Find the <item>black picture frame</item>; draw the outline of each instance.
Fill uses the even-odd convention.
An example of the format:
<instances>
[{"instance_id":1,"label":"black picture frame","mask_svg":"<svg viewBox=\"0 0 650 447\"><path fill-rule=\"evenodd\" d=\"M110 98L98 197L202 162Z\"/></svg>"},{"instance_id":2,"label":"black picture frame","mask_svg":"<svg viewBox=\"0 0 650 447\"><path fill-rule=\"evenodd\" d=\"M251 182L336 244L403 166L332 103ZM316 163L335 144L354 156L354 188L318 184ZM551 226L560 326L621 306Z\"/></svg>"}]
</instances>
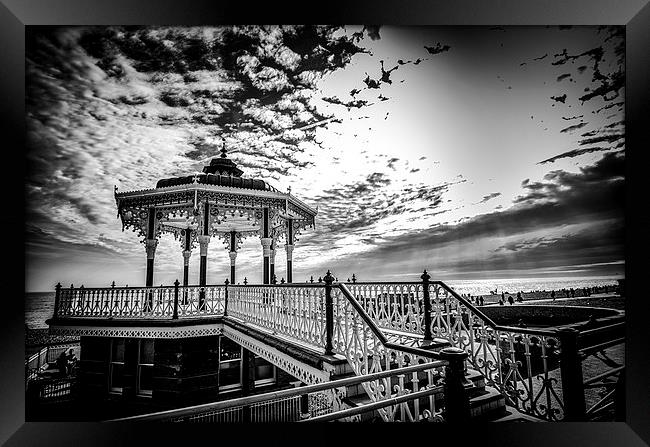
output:
<instances>
[{"instance_id":1,"label":"black picture frame","mask_svg":"<svg viewBox=\"0 0 650 447\"><path fill-rule=\"evenodd\" d=\"M0 440L8 445L101 445L191 443L196 435L215 443L225 436L242 437L244 443L374 443L420 443L459 442L463 444L528 445L642 446L650 442L650 340L645 329L647 317L643 279L646 273L650 219L647 203L642 153L648 148L647 130L650 126L650 7L647 0L575 0L571 1L507 0L458 1L422 0L403 2L381 0L313 2L306 2L253 4L239 1L122 0L101 2L97 0L0 0L0 71L2 124L8 129L3 133L2 172L3 211L0 221L4 243L4 273L0 337L2 341L0 396ZM275 426L254 430L213 426L163 426L86 423L24 423L24 242L24 196L20 193L25 175L24 143L25 25L144 25L148 24L213 25L234 23L374 23L403 25L626 25L626 282L627 296L626 391L626 423L592 423L482 424L473 428L442 425L413 426L301 425L301 429Z\"/></svg>"}]
</instances>

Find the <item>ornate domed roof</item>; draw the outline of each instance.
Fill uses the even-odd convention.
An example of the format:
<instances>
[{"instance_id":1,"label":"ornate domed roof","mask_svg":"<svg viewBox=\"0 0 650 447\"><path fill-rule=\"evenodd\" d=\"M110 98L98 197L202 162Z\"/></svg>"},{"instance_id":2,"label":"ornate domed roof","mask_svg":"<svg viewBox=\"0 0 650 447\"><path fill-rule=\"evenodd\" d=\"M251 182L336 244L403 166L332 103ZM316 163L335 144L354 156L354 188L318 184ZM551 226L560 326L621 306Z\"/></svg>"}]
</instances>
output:
<instances>
[{"instance_id":1,"label":"ornate domed roof","mask_svg":"<svg viewBox=\"0 0 650 447\"><path fill-rule=\"evenodd\" d=\"M237 166L233 161L227 158L226 154L225 143L221 150L221 156L218 158L213 158L210 163L210 165L204 167L203 170L204 173L215 174L226 176L241 177L243 173Z\"/></svg>"},{"instance_id":2,"label":"ornate domed roof","mask_svg":"<svg viewBox=\"0 0 650 447\"><path fill-rule=\"evenodd\" d=\"M217 158L213 158L209 165L203 167L203 174L199 174L179 177L175 177L162 179L157 182L156 188L175 186L194 183L233 187L260 190L273 190L273 188L262 180L246 178L242 177L243 171L231 160L227 158L226 153L225 144L221 150L221 156Z\"/></svg>"}]
</instances>

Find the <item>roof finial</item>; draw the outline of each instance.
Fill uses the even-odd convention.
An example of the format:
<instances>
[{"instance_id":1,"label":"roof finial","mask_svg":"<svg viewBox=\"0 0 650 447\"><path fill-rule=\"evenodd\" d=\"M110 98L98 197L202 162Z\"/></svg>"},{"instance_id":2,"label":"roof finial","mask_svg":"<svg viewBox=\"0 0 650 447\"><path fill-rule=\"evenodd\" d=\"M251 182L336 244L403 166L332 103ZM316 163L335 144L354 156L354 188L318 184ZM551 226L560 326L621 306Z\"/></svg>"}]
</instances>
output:
<instances>
[{"instance_id":1,"label":"roof finial","mask_svg":"<svg viewBox=\"0 0 650 447\"><path fill-rule=\"evenodd\" d=\"M224 140L222 144L221 154L221 158L227 158L226 153L225 140Z\"/></svg>"}]
</instances>

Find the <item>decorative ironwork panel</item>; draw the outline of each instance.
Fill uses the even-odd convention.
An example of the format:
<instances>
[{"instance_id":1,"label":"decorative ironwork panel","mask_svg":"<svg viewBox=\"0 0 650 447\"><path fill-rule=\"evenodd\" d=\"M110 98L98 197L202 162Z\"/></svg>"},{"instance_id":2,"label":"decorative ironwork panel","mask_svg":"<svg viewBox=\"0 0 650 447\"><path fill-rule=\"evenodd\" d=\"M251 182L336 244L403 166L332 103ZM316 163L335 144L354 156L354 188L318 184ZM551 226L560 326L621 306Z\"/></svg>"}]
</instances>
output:
<instances>
[{"instance_id":1,"label":"decorative ironwork panel","mask_svg":"<svg viewBox=\"0 0 650 447\"><path fill-rule=\"evenodd\" d=\"M256 403L250 406L251 422L294 422L299 421L301 417L300 412L300 396L295 396L291 397Z\"/></svg>"},{"instance_id":2,"label":"decorative ironwork panel","mask_svg":"<svg viewBox=\"0 0 650 447\"><path fill-rule=\"evenodd\" d=\"M213 317L219 315L223 315L225 303L225 286L184 286L179 288L178 307L178 318Z\"/></svg>"},{"instance_id":3,"label":"decorative ironwork panel","mask_svg":"<svg viewBox=\"0 0 650 447\"><path fill-rule=\"evenodd\" d=\"M422 288L422 284L416 283L392 283L388 284L376 283L348 283L346 285L352 294L362 306L378 327L388 329L419 334L424 333L424 306Z\"/></svg>"},{"instance_id":4,"label":"decorative ironwork panel","mask_svg":"<svg viewBox=\"0 0 650 447\"><path fill-rule=\"evenodd\" d=\"M334 327L332 344L336 353L345 356L355 373L361 375L386 371L405 366L431 362L430 358L423 357L399 350L386 347L339 288L332 288L332 295L334 306ZM363 388L373 401L378 401L393 397L419 386L422 380L423 386L435 386L443 374L443 367L432 365L432 374L422 378L416 377L417 386L411 382L407 388L404 382L395 383L394 378L387 378L370 381L363 384ZM428 417L434 418L438 416L432 399L428 408L417 403L409 414L412 419L422 419L422 411L429 409ZM400 405L377 410L384 421L393 421ZM398 411L407 411L405 407Z\"/></svg>"},{"instance_id":5,"label":"decorative ironwork panel","mask_svg":"<svg viewBox=\"0 0 650 447\"><path fill-rule=\"evenodd\" d=\"M559 338L550 332L532 331L524 328L496 329L483 317L474 311L468 303L441 283L433 283L428 286L432 304L431 329L433 336L446 339L454 346L465 350L469 354L468 361L471 366L483 374L487 385L494 386L505 395L507 404L516 408L524 413L551 421L561 420L564 416L559 360L560 345Z\"/></svg>"},{"instance_id":6,"label":"decorative ironwork panel","mask_svg":"<svg viewBox=\"0 0 650 447\"><path fill-rule=\"evenodd\" d=\"M76 317L91 318L113 318L117 319L124 318L153 319L172 318L174 306L174 286L168 287L116 288L93 288L61 289L57 317L72 318Z\"/></svg>"},{"instance_id":7,"label":"decorative ironwork panel","mask_svg":"<svg viewBox=\"0 0 650 447\"><path fill-rule=\"evenodd\" d=\"M472 306L441 282L437 281L427 284L431 306L431 333L435 338L448 340L451 345L465 350L469 354L468 363L484 375L488 385L497 387L506 397L508 404L527 414L552 421L564 419L564 411L559 364L560 340L552 332L534 331L516 328L497 330L480 314L474 311ZM379 328L422 336L424 332L424 304L423 283L346 283L346 286ZM390 340L400 344L416 346L419 342L416 338L408 344L409 335L397 334L386 334ZM373 337L358 330L357 343L362 342L375 347ZM364 356L357 353L359 360ZM363 337L370 337L369 342Z\"/></svg>"},{"instance_id":8,"label":"decorative ironwork panel","mask_svg":"<svg viewBox=\"0 0 650 447\"><path fill-rule=\"evenodd\" d=\"M325 297L325 291L324 287L311 286L307 287L285 286L230 286L228 290L228 315L272 331L276 334L286 336L313 347L319 350L324 347L325 319L324 303Z\"/></svg>"}]
</instances>

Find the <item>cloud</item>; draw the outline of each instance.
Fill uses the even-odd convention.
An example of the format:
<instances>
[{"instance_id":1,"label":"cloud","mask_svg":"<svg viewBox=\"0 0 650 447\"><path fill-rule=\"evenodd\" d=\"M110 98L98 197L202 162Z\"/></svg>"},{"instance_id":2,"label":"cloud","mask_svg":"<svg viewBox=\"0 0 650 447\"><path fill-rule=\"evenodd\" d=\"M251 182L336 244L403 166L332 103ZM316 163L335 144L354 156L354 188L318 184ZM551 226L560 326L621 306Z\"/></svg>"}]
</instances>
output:
<instances>
[{"instance_id":1,"label":"cloud","mask_svg":"<svg viewBox=\"0 0 650 447\"><path fill-rule=\"evenodd\" d=\"M556 170L545 177L545 181L524 184L527 193L517 199L515 205L503 211L476 216L455 225L439 225L425 231L389 238L383 246L341 267L359 271L366 261L373 259L376 266L398 253L404 269L428 267L453 271L457 274L489 268L494 271L509 268L524 270L551 267L561 258L566 265L617 261L623 257L624 224L623 220L624 188L623 156L618 154L606 154L594 165L586 167L576 174ZM558 236L547 236L550 230Z\"/></svg>"},{"instance_id":2,"label":"cloud","mask_svg":"<svg viewBox=\"0 0 650 447\"><path fill-rule=\"evenodd\" d=\"M133 233L121 232L113 195L114 184L122 191L153 187L159 179L200 171L225 142L229 155L248 176L267 179L276 186L292 186L294 193L319 209L317 229L301 235L296 265L316 266L334 260L343 263L375 258L398 269L406 252L412 264L438 258L439 265L462 265L465 271L490 264L491 256L505 256L500 266L513 256L561 245L588 231L580 225L593 218L594 228L608 219L617 226L622 212L610 197L624 178L605 176L608 164L614 170L625 138L619 109L623 103L605 100L595 106L596 119L566 127L561 136L585 127L579 138L539 164L590 153L609 152L593 167L575 173L553 171L543 178L531 172L520 173L530 178L509 207L506 202L514 196L497 185L477 183L470 200L464 194L475 179L468 181L430 144L431 156L425 157L408 144L398 150L364 147L366 135L380 134L405 118L403 85L395 75L422 77L430 67L422 57L422 41L406 52L371 56L368 49L386 41L393 31L368 26L356 33L330 26L232 27L78 27L29 29L26 36L28 177L26 183L29 257L44 259L55 251L70 260L86 251L93 256L142 260L144 250ZM180 253L175 241L163 240L155 260L160 272L177 272ZM441 55L443 66L464 50L453 42L428 47ZM558 109L570 106L580 94L559 92L566 100L553 109L566 120L582 118ZM340 91L324 94L324 86L343 71ZM578 81L571 64L560 64L548 79L553 80L567 71ZM607 65L607 50L596 70L604 77L617 71ZM598 77L584 93L601 95L606 88ZM258 252L241 254L242 266L255 262ZM417 165L418 157L444 160ZM582 75L589 77L596 72L590 62ZM510 253L496 248L524 244ZM477 209L495 211L476 217ZM557 227L576 226L564 234ZM579 63L588 63L590 55L582 55ZM539 63L549 64L551 58L537 58ZM598 116L613 112L612 119ZM552 89L567 87L565 81ZM517 188L521 179L512 177Z\"/></svg>"},{"instance_id":3,"label":"cloud","mask_svg":"<svg viewBox=\"0 0 650 447\"><path fill-rule=\"evenodd\" d=\"M501 196L501 193L497 192L486 195L486 196L483 197L481 201L478 203L484 203L494 198Z\"/></svg>"}]
</instances>

